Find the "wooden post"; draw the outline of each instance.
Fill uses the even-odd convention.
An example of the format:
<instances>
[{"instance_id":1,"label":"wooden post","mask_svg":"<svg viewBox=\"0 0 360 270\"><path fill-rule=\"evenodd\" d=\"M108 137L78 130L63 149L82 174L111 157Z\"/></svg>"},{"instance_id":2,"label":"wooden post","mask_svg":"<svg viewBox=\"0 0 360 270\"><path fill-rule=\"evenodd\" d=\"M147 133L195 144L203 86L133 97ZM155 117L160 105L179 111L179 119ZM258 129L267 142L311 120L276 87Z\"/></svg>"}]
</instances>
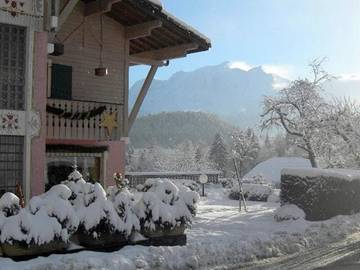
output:
<instances>
[{"instance_id":1,"label":"wooden post","mask_svg":"<svg viewBox=\"0 0 360 270\"><path fill-rule=\"evenodd\" d=\"M152 65L150 69L141 89L134 105L131 111L128 122L128 133L134 123L139 111L142 104L144 100L149 88L158 68L158 66L157 66Z\"/></svg>"}]
</instances>

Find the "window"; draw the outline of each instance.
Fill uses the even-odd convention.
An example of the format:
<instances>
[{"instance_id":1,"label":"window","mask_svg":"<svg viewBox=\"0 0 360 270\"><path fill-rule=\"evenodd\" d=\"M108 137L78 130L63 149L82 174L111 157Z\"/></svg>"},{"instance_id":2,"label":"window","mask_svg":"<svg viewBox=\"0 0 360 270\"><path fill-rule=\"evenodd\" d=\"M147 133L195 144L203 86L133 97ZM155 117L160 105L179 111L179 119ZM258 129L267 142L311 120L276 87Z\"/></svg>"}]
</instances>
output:
<instances>
[{"instance_id":1,"label":"window","mask_svg":"<svg viewBox=\"0 0 360 270\"><path fill-rule=\"evenodd\" d=\"M0 136L0 195L8 191L15 192L16 184L18 183L23 186L23 159L24 151L23 153L24 142L24 138L20 136ZM24 189L24 186L21 187Z\"/></svg>"},{"instance_id":2,"label":"window","mask_svg":"<svg viewBox=\"0 0 360 270\"><path fill-rule=\"evenodd\" d=\"M26 29L22 27L4 24L0 24L0 109L25 110L25 81L26 59Z\"/></svg>"},{"instance_id":3,"label":"window","mask_svg":"<svg viewBox=\"0 0 360 270\"><path fill-rule=\"evenodd\" d=\"M53 64L52 66L51 79L51 98L62 99L71 100L72 98L72 67L70 66L63 65L57 64Z\"/></svg>"}]
</instances>

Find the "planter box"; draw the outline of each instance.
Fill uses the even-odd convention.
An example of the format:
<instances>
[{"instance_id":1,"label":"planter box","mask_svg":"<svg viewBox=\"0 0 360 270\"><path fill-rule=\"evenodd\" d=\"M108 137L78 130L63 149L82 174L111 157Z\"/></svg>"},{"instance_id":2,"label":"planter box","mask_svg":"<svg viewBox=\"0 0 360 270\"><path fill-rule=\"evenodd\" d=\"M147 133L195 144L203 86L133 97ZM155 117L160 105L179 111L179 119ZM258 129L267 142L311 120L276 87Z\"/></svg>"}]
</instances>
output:
<instances>
[{"instance_id":1,"label":"planter box","mask_svg":"<svg viewBox=\"0 0 360 270\"><path fill-rule=\"evenodd\" d=\"M67 243L60 241L53 241L42 245L32 244L29 245L23 242L20 242L14 241L13 244L5 243L1 244L1 247L4 255L8 257L14 258L27 257L32 257L42 255L47 255L53 253L54 253L65 250L68 246L68 243Z\"/></svg>"},{"instance_id":2,"label":"planter box","mask_svg":"<svg viewBox=\"0 0 360 270\"><path fill-rule=\"evenodd\" d=\"M141 233L150 240L148 240L148 245L159 246L169 246L186 245L185 225L181 225L171 229L169 228L162 228L159 226L156 227L156 230L153 231L148 229L142 229Z\"/></svg>"},{"instance_id":3,"label":"planter box","mask_svg":"<svg viewBox=\"0 0 360 270\"><path fill-rule=\"evenodd\" d=\"M79 232L74 235L78 242L78 244L86 248L91 249L101 249L114 248L121 247L128 244L129 242L127 238L126 238L124 234L116 233L105 233L99 234L101 235L96 238L95 238L91 235L85 233Z\"/></svg>"}]
</instances>

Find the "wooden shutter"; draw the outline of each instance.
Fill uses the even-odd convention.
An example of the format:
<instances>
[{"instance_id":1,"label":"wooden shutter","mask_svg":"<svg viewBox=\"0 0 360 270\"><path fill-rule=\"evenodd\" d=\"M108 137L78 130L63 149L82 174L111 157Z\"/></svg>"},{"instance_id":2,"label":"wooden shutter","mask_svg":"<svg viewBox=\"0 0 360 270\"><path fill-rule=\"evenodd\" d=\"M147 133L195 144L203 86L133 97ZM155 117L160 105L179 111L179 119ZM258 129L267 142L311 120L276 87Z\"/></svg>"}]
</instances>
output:
<instances>
[{"instance_id":1,"label":"wooden shutter","mask_svg":"<svg viewBox=\"0 0 360 270\"><path fill-rule=\"evenodd\" d=\"M62 99L71 100L72 98L72 67L70 66L63 65L57 64L53 64L52 67L51 98Z\"/></svg>"}]
</instances>

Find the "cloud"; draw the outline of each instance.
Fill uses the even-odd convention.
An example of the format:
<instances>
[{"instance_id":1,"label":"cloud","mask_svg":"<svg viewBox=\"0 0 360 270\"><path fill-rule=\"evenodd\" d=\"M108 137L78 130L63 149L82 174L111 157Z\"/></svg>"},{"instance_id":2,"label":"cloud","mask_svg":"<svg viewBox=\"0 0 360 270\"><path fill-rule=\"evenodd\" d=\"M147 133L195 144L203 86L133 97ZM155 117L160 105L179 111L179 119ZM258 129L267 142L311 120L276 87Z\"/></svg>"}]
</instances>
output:
<instances>
[{"instance_id":1,"label":"cloud","mask_svg":"<svg viewBox=\"0 0 360 270\"><path fill-rule=\"evenodd\" d=\"M341 74L337 76L336 76L338 80L343 81L360 81L360 74L352 73L350 74Z\"/></svg>"},{"instance_id":2,"label":"cloud","mask_svg":"<svg viewBox=\"0 0 360 270\"><path fill-rule=\"evenodd\" d=\"M233 69L235 68L240 69L244 71L248 71L254 67L249 64L245 62L241 61L233 61L235 62L230 62L229 64L229 68Z\"/></svg>"},{"instance_id":3,"label":"cloud","mask_svg":"<svg viewBox=\"0 0 360 270\"><path fill-rule=\"evenodd\" d=\"M292 79L294 76L293 72L293 68L289 66L285 65L279 65L263 64L262 67L265 73L271 74L286 79Z\"/></svg>"}]
</instances>

